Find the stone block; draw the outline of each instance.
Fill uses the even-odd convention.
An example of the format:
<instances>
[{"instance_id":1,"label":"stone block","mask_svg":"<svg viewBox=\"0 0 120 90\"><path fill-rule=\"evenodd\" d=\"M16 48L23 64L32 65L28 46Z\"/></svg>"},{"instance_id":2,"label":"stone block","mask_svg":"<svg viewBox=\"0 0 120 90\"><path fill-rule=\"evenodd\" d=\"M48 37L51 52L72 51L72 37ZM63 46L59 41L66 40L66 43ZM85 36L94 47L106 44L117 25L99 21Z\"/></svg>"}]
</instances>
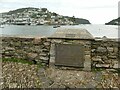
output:
<instances>
[{"instance_id":1,"label":"stone block","mask_svg":"<svg viewBox=\"0 0 120 90\"><path fill-rule=\"evenodd\" d=\"M117 56L113 55L109 55L108 58L113 59L117 59Z\"/></svg>"},{"instance_id":2,"label":"stone block","mask_svg":"<svg viewBox=\"0 0 120 90\"><path fill-rule=\"evenodd\" d=\"M84 45L84 50L87 51L91 51L91 46L89 45Z\"/></svg>"},{"instance_id":3,"label":"stone block","mask_svg":"<svg viewBox=\"0 0 120 90\"><path fill-rule=\"evenodd\" d=\"M96 67L103 68L101 67L106 68L110 67L110 64L96 64Z\"/></svg>"},{"instance_id":4,"label":"stone block","mask_svg":"<svg viewBox=\"0 0 120 90\"><path fill-rule=\"evenodd\" d=\"M102 61L101 56L96 56L92 57L92 60L95 61Z\"/></svg>"},{"instance_id":5,"label":"stone block","mask_svg":"<svg viewBox=\"0 0 120 90\"><path fill-rule=\"evenodd\" d=\"M45 60L46 61L50 59L47 57L42 57L41 55L40 59L43 60Z\"/></svg>"},{"instance_id":6,"label":"stone block","mask_svg":"<svg viewBox=\"0 0 120 90\"><path fill-rule=\"evenodd\" d=\"M5 50L15 50L15 48L13 47L5 47Z\"/></svg>"},{"instance_id":7,"label":"stone block","mask_svg":"<svg viewBox=\"0 0 120 90\"><path fill-rule=\"evenodd\" d=\"M114 48L112 47L107 47L108 52L113 52Z\"/></svg>"},{"instance_id":8,"label":"stone block","mask_svg":"<svg viewBox=\"0 0 120 90\"><path fill-rule=\"evenodd\" d=\"M50 42L45 42L43 43L45 46L49 46L50 44Z\"/></svg>"},{"instance_id":9,"label":"stone block","mask_svg":"<svg viewBox=\"0 0 120 90\"><path fill-rule=\"evenodd\" d=\"M5 55L8 56L13 56L14 54L14 52L5 52Z\"/></svg>"},{"instance_id":10,"label":"stone block","mask_svg":"<svg viewBox=\"0 0 120 90\"><path fill-rule=\"evenodd\" d=\"M91 51L93 54L96 50L97 49L91 49Z\"/></svg>"},{"instance_id":11,"label":"stone block","mask_svg":"<svg viewBox=\"0 0 120 90\"><path fill-rule=\"evenodd\" d=\"M55 39L50 42L55 43L61 43L63 41L59 39Z\"/></svg>"},{"instance_id":12,"label":"stone block","mask_svg":"<svg viewBox=\"0 0 120 90\"><path fill-rule=\"evenodd\" d=\"M85 55L90 55L91 53L91 51L85 51Z\"/></svg>"},{"instance_id":13,"label":"stone block","mask_svg":"<svg viewBox=\"0 0 120 90\"><path fill-rule=\"evenodd\" d=\"M113 64L113 68L118 68L119 66L118 61L113 61L114 65Z\"/></svg>"},{"instance_id":14,"label":"stone block","mask_svg":"<svg viewBox=\"0 0 120 90\"><path fill-rule=\"evenodd\" d=\"M42 52L49 52L49 50L47 49L42 49Z\"/></svg>"},{"instance_id":15,"label":"stone block","mask_svg":"<svg viewBox=\"0 0 120 90\"><path fill-rule=\"evenodd\" d=\"M63 42L63 44L72 44L72 42Z\"/></svg>"},{"instance_id":16,"label":"stone block","mask_svg":"<svg viewBox=\"0 0 120 90\"><path fill-rule=\"evenodd\" d=\"M85 45L86 45L86 42L82 40L78 42L80 43L78 44Z\"/></svg>"},{"instance_id":17,"label":"stone block","mask_svg":"<svg viewBox=\"0 0 120 90\"><path fill-rule=\"evenodd\" d=\"M50 53L50 55L55 55L55 45L53 44L51 44Z\"/></svg>"},{"instance_id":18,"label":"stone block","mask_svg":"<svg viewBox=\"0 0 120 90\"><path fill-rule=\"evenodd\" d=\"M40 56L44 56L44 57L48 55L47 53L43 53L43 52L38 55Z\"/></svg>"},{"instance_id":19,"label":"stone block","mask_svg":"<svg viewBox=\"0 0 120 90\"><path fill-rule=\"evenodd\" d=\"M55 63L55 57L50 57L50 63Z\"/></svg>"},{"instance_id":20,"label":"stone block","mask_svg":"<svg viewBox=\"0 0 120 90\"><path fill-rule=\"evenodd\" d=\"M91 41L86 41L85 44L90 45L91 45Z\"/></svg>"},{"instance_id":21,"label":"stone block","mask_svg":"<svg viewBox=\"0 0 120 90\"><path fill-rule=\"evenodd\" d=\"M35 38L33 42L33 44L37 44L36 45L41 43L41 38Z\"/></svg>"},{"instance_id":22,"label":"stone block","mask_svg":"<svg viewBox=\"0 0 120 90\"><path fill-rule=\"evenodd\" d=\"M98 47L96 51L100 53L106 53L107 51L108 50L104 47Z\"/></svg>"},{"instance_id":23,"label":"stone block","mask_svg":"<svg viewBox=\"0 0 120 90\"><path fill-rule=\"evenodd\" d=\"M89 55L85 55L84 68L83 70L87 71L91 71L91 56Z\"/></svg>"},{"instance_id":24,"label":"stone block","mask_svg":"<svg viewBox=\"0 0 120 90\"><path fill-rule=\"evenodd\" d=\"M114 47L114 53L118 53L118 47Z\"/></svg>"},{"instance_id":25,"label":"stone block","mask_svg":"<svg viewBox=\"0 0 120 90\"><path fill-rule=\"evenodd\" d=\"M108 58L106 54L105 56L101 56L102 60L108 60Z\"/></svg>"},{"instance_id":26,"label":"stone block","mask_svg":"<svg viewBox=\"0 0 120 90\"><path fill-rule=\"evenodd\" d=\"M41 63L44 63L48 64L50 62L47 60L42 60Z\"/></svg>"},{"instance_id":27,"label":"stone block","mask_svg":"<svg viewBox=\"0 0 120 90\"><path fill-rule=\"evenodd\" d=\"M27 54L28 58L32 58L32 59L37 57L39 55L36 53L29 53Z\"/></svg>"}]
</instances>

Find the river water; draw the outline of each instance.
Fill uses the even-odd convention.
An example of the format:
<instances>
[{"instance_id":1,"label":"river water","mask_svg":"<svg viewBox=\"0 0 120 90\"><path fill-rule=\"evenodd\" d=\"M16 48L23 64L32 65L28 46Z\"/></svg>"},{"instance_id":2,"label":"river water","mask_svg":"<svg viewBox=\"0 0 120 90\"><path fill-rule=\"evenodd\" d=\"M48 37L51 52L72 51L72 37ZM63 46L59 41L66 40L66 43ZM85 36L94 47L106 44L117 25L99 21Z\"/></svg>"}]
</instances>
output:
<instances>
[{"instance_id":1,"label":"river water","mask_svg":"<svg viewBox=\"0 0 120 90\"><path fill-rule=\"evenodd\" d=\"M0 28L0 35L11 36L25 36L40 37L49 36L53 34L57 29L58 28L53 28L53 26L48 26L44 25L38 26L30 26L24 25L26 26L12 25L4 25L4 28ZM101 37L106 36L110 38L118 38L118 26L112 25L76 25L74 26L62 26L60 27L73 28L82 28L86 29L95 37Z\"/></svg>"}]
</instances>

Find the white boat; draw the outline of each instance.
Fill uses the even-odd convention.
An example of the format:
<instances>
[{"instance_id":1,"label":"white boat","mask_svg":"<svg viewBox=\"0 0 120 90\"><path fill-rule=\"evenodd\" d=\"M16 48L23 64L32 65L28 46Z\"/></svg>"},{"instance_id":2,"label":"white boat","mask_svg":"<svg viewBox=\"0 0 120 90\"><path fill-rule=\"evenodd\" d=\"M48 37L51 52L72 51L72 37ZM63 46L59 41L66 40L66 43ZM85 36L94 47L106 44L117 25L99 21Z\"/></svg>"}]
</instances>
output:
<instances>
[{"instance_id":1,"label":"white boat","mask_svg":"<svg viewBox=\"0 0 120 90\"><path fill-rule=\"evenodd\" d=\"M30 25L34 26L38 25L36 23L32 22L31 21Z\"/></svg>"},{"instance_id":2,"label":"white boat","mask_svg":"<svg viewBox=\"0 0 120 90\"><path fill-rule=\"evenodd\" d=\"M0 25L0 28L4 28L4 26Z\"/></svg>"}]
</instances>

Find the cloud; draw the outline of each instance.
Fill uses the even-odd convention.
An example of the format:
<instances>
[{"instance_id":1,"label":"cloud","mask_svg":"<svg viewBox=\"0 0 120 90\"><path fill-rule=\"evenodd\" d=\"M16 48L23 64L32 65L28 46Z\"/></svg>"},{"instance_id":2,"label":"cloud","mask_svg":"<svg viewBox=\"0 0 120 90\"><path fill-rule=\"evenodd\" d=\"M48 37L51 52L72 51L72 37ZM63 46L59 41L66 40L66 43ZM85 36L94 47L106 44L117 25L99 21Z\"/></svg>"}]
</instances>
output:
<instances>
[{"instance_id":1,"label":"cloud","mask_svg":"<svg viewBox=\"0 0 120 90\"><path fill-rule=\"evenodd\" d=\"M55 12L62 15L66 15L71 16L75 15L77 17L85 18L89 20L93 23L101 23L105 22L104 23L108 20L108 21L112 18L117 18L118 13L117 8L118 10L118 1L120 0L0 0L0 12L2 12L12 10L19 8L30 7L35 7L39 8L41 7L48 8L49 11ZM99 18L97 18L95 17L99 16Z\"/></svg>"}]
</instances>

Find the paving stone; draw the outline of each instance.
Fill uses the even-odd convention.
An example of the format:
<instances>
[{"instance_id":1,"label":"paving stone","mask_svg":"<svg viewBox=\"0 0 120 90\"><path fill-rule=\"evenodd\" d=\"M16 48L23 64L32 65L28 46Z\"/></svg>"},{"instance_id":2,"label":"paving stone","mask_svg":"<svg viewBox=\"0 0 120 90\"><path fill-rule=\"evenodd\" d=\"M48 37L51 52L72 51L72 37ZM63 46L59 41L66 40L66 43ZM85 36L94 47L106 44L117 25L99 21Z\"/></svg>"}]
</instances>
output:
<instances>
[{"instance_id":1,"label":"paving stone","mask_svg":"<svg viewBox=\"0 0 120 90\"><path fill-rule=\"evenodd\" d=\"M100 82L102 81L102 72L97 72L95 75L94 80Z\"/></svg>"}]
</instances>

